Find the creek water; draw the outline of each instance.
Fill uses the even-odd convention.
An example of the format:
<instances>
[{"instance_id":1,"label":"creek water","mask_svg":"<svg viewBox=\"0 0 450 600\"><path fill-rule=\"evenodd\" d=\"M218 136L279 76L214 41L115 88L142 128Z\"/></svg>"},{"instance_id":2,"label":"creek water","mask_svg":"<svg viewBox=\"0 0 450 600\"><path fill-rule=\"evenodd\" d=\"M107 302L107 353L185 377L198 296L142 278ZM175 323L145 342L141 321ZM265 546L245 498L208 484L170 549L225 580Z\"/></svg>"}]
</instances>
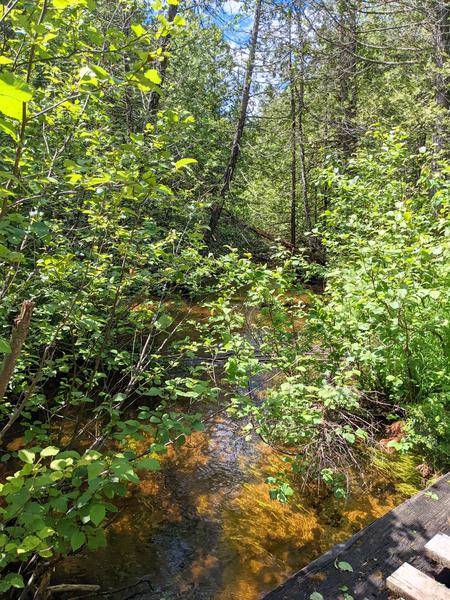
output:
<instances>
[{"instance_id":1,"label":"creek water","mask_svg":"<svg viewBox=\"0 0 450 600\"><path fill-rule=\"evenodd\" d=\"M118 518L108 528L106 547L94 552L86 551L65 559L57 568L51 583L80 583L99 584L105 594L101 597L116 600L172 600L180 598L192 600L255 600L335 544L342 541L396 505L401 500L391 484L372 476L370 486L364 489L356 485L346 502L320 493L315 489L297 494L286 504L270 499L267 478L285 470L286 466L281 457L257 437L245 440L241 424L223 413L215 414L216 407L204 406L204 415L211 415L204 431L193 433L182 447L170 447L159 473L147 473L139 485L131 487L122 504Z\"/></svg>"}]
</instances>

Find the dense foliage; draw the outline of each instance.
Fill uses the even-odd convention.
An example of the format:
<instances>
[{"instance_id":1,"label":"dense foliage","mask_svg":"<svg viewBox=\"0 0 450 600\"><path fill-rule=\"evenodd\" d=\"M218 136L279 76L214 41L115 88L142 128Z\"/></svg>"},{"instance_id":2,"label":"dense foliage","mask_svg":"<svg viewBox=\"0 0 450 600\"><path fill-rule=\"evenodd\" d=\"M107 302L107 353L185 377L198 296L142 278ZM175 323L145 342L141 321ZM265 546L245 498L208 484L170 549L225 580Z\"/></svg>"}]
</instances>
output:
<instances>
[{"instance_id":1,"label":"dense foliage","mask_svg":"<svg viewBox=\"0 0 450 600\"><path fill-rule=\"evenodd\" d=\"M425 22L422 2L412 3L410 12L394 11L387 26L382 12L358 10L359 3L329 2L318 8L299 2L266 4L259 29L230 44L217 4L189 5L131 0L9 0L0 6L0 193L0 354L0 444L3 450L0 491L0 593L39 595L45 572L59 559L84 547L94 549L105 543L104 531L130 486L139 482L140 472L160 470L168 445L183 444L191 432L203 430L199 405L213 401L242 423L242 435L257 434L286 457L287 473L269 479L271 497L286 502L301 482L316 479L340 497L346 495L346 473L367 461L392 421L400 433L386 445L400 453L411 453L437 471L450 461L450 194L447 133L448 19ZM419 57L410 65L395 36L399 27ZM308 282L324 284L323 293L313 294L304 287ZM253 50L245 62L236 50L248 43ZM405 78L404 63L415 73ZM245 101L245 85L254 95Z\"/></svg>"}]
</instances>

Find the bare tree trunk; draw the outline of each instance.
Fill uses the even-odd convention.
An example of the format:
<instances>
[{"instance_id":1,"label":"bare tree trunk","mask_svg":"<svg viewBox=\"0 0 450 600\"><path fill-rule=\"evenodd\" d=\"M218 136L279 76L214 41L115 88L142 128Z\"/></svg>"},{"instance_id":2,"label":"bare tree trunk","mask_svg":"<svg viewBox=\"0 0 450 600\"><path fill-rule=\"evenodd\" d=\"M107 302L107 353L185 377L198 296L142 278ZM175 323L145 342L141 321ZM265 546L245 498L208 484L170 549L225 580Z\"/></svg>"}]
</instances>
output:
<instances>
[{"instance_id":1,"label":"bare tree trunk","mask_svg":"<svg viewBox=\"0 0 450 600\"><path fill-rule=\"evenodd\" d=\"M297 222L297 121L295 95L295 79L293 62L292 57L292 15L290 12L289 17L289 74L290 96L290 109L291 131L291 164L290 209L290 241L294 251L296 247L297 234L296 230Z\"/></svg>"},{"instance_id":2,"label":"bare tree trunk","mask_svg":"<svg viewBox=\"0 0 450 600\"><path fill-rule=\"evenodd\" d=\"M159 73L161 80L160 85L163 85L168 64L168 55L167 55L169 48L171 39L171 35L169 34L161 38L161 47L163 59L160 64L159 69ZM155 90L151 93L149 108L150 115L155 116L159 108L160 100L160 93ZM167 23L173 23L178 11L178 4L169 4L168 8L167 19Z\"/></svg>"},{"instance_id":3,"label":"bare tree trunk","mask_svg":"<svg viewBox=\"0 0 450 600\"><path fill-rule=\"evenodd\" d=\"M434 136L434 142L437 152L440 153L448 148L448 123L450 107L450 82L448 77L444 71L450 57L450 0L435 0L434 7L434 58L436 70L435 78L435 97L437 105L440 110L437 118Z\"/></svg>"},{"instance_id":4,"label":"bare tree trunk","mask_svg":"<svg viewBox=\"0 0 450 600\"><path fill-rule=\"evenodd\" d=\"M305 137L303 125L304 121L304 95L305 73L305 37L300 13L299 11L297 22L299 42L299 58L298 81L297 91L298 109L297 123L298 131L297 135L299 150L299 157L300 175L305 226L306 230L310 231L312 227L312 222L308 194L308 186L305 155Z\"/></svg>"},{"instance_id":5,"label":"bare tree trunk","mask_svg":"<svg viewBox=\"0 0 450 600\"><path fill-rule=\"evenodd\" d=\"M255 58L262 8L262 0L256 0L250 46L243 86L241 97L239 116L232 145L230 156L225 173L222 186L219 193L220 199L211 206L211 213L209 223L209 228L205 236L205 242L209 245L213 237L222 213L225 203L225 198L233 178L240 150L240 144L245 126L251 86L255 62Z\"/></svg>"},{"instance_id":6,"label":"bare tree trunk","mask_svg":"<svg viewBox=\"0 0 450 600\"><path fill-rule=\"evenodd\" d=\"M357 29L358 7L357 0L340 0L338 5L340 18L339 39L340 54L339 59L341 67L339 77L339 99L341 116L339 130L340 145L343 157L348 158L355 151L357 140L355 125L357 110L357 83L356 79L357 71Z\"/></svg>"}]
</instances>

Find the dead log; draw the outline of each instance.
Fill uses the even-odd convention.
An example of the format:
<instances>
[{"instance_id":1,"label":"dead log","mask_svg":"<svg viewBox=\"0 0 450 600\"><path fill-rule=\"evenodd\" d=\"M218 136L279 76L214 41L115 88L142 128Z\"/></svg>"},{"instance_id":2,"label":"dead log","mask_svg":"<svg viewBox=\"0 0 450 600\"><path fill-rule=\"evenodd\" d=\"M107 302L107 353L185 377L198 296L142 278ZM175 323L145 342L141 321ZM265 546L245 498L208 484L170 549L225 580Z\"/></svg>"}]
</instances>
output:
<instances>
[{"instance_id":1,"label":"dead log","mask_svg":"<svg viewBox=\"0 0 450 600\"><path fill-rule=\"evenodd\" d=\"M290 250L293 250L294 248L292 244L286 240L278 239L272 235L265 231L259 228L244 222L229 211L225 210L227 216L233 223L242 228L251 232L260 237L276 244L280 244Z\"/></svg>"}]
</instances>

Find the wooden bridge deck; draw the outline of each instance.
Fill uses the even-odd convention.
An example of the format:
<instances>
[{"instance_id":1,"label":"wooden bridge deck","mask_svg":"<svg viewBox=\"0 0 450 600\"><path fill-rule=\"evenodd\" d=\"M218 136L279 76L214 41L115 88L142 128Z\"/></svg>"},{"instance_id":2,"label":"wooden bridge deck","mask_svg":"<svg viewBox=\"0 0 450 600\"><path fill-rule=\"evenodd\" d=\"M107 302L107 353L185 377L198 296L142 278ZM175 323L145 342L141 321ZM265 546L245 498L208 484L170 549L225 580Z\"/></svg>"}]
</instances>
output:
<instances>
[{"instance_id":1,"label":"wooden bridge deck","mask_svg":"<svg viewBox=\"0 0 450 600\"><path fill-rule=\"evenodd\" d=\"M448 585L450 581L450 569L440 567L426 556L424 549L426 543L437 533L450 534L450 472L431 486L416 495L351 537L347 542L338 545L301 570L276 589L264 596L264 600L309 600L314 592L321 594L324 600L346 600L346 593L355 600L386 600L390 597L386 585L386 580L403 562L407 562L423 572ZM342 570L338 567L340 562L348 563L354 571Z\"/></svg>"}]
</instances>

